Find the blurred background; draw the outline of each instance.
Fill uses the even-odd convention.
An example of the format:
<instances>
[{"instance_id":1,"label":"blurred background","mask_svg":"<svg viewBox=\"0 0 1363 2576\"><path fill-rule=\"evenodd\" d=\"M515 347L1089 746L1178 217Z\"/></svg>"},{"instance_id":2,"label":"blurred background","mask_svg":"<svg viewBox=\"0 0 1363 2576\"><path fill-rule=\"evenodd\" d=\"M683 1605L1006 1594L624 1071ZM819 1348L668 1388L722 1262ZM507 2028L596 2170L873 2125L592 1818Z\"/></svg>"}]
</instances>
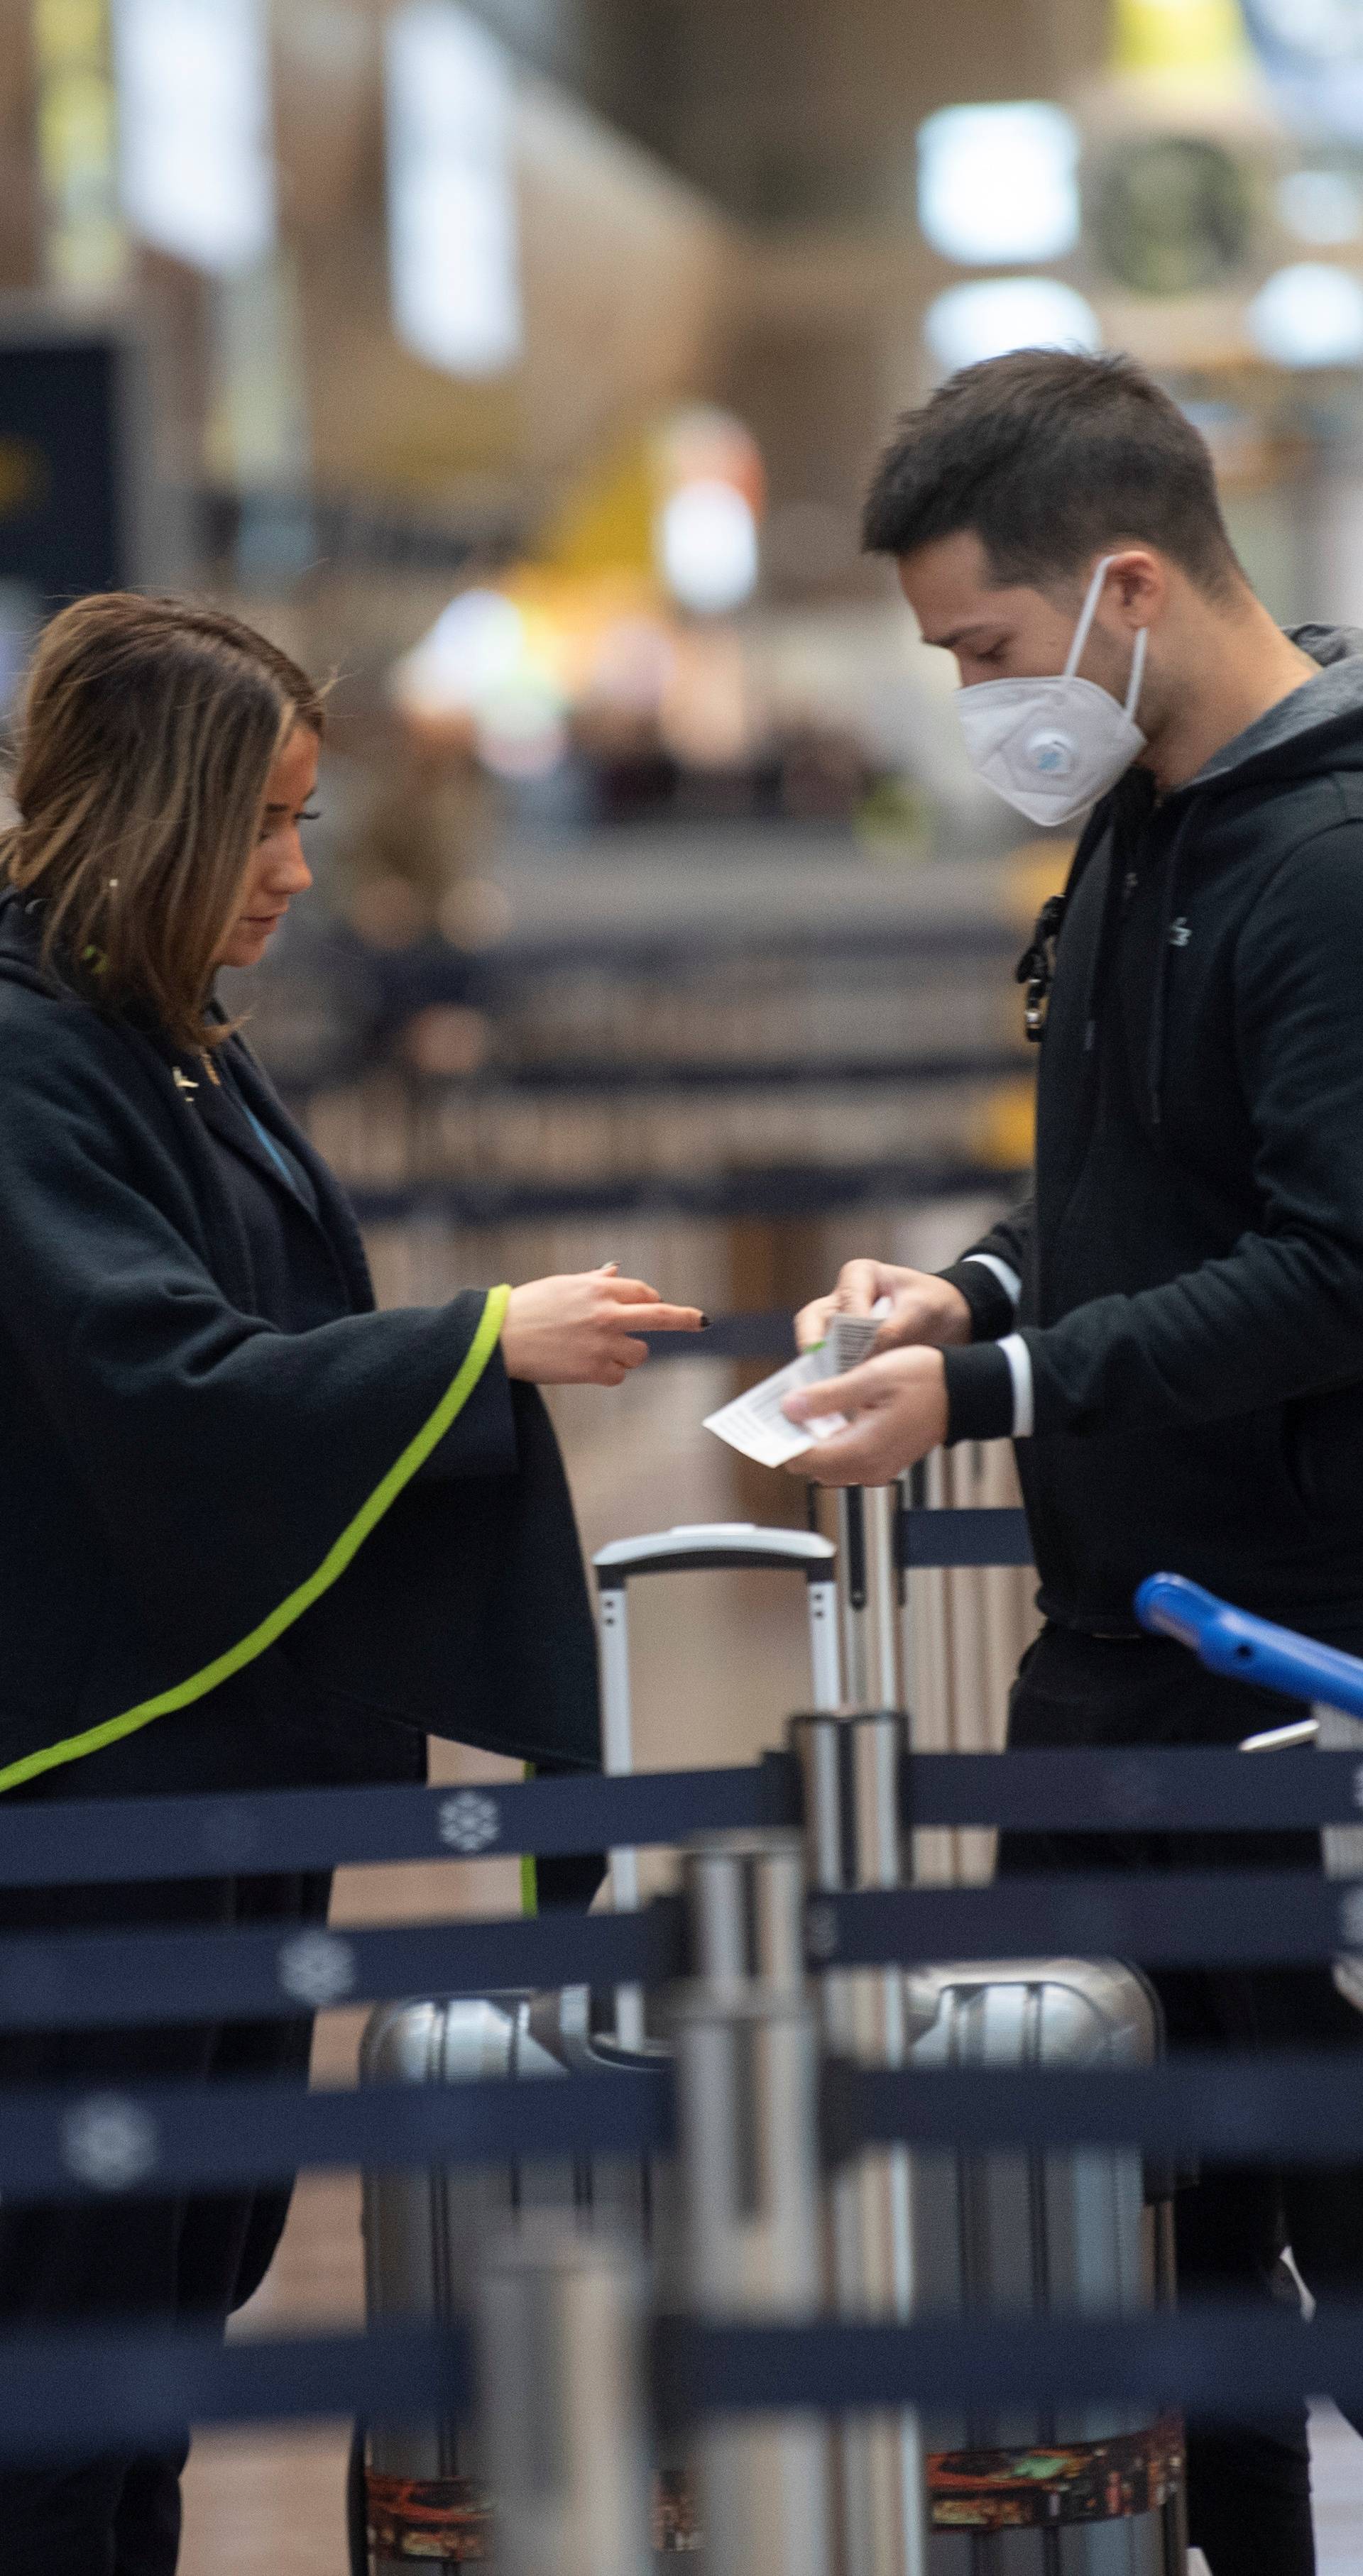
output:
<instances>
[{"instance_id":1,"label":"blurred background","mask_svg":"<svg viewBox=\"0 0 1363 2576\"><path fill-rule=\"evenodd\" d=\"M1124 346L1159 371L1211 439L1245 564L1283 619L1363 613L1363 6L1335 0L843 0L206 0L0 0L0 698L12 695L33 625L62 597L112 581L202 589L227 600L336 682L314 857L319 885L247 996L256 1044L359 1196L386 1296L616 1256L716 1313L788 1309L854 1247L936 1261L1027 1164L1030 1088L1009 964L1066 851L1034 841L964 769L950 705L952 665L918 645L886 567L859 558L856 517L868 466L897 412L958 364L1025 342Z\"/></svg>"},{"instance_id":2,"label":"blurred background","mask_svg":"<svg viewBox=\"0 0 1363 2576\"><path fill-rule=\"evenodd\" d=\"M0 701L12 697L33 627L62 597L112 581L201 589L228 600L336 684L314 855L319 887L245 994L257 1046L358 1195L386 1297L439 1297L451 1284L618 1258L716 1314L773 1315L817 1290L849 1249L947 1258L1027 1165L1030 1080L1008 967L1066 849L1034 840L965 770L950 706L951 663L918 645L887 568L858 556L858 499L894 414L959 364L1028 342L1124 346L1160 373L1211 439L1245 565L1282 618L1363 614L1363 5L1347 0L879 0L163 0L0 0Z\"/></svg>"},{"instance_id":3,"label":"blurred background","mask_svg":"<svg viewBox=\"0 0 1363 2576\"><path fill-rule=\"evenodd\" d=\"M257 1048L358 1199L383 1298L410 1301L611 1258L722 1319L703 1359L652 1365L618 1396L557 1403L586 1541L710 1513L800 1518L800 1488L737 1463L699 1428L702 1415L788 1348L789 1313L855 1251L941 1264L1017 1189L1030 1155L1030 1076L1011 964L1069 856L969 779L950 707L954 666L918 644L887 567L859 557L858 502L893 416L958 365L1028 343L1124 347L1153 368L1208 436L1245 567L1282 620L1363 618L1363 0L399 0L0 0L0 722L12 706L34 628L64 598L111 583L192 589L225 600L334 682L310 899L238 993ZM732 1591L681 1611L640 1607L639 1709L644 1759L746 1759L803 1693L800 1642L774 1608ZM188 2570L340 2569L338 2434L203 2446L192 2484ZM310 2184L266 2302L341 2315L358 2297L351 2185ZM940 1741L995 1741L1005 1675L977 1671L950 1577L924 1577L953 1696ZM485 1864L346 1881L343 1909L515 1902ZM957 1499L1004 1499L1006 1457L954 1453Z\"/></svg>"}]
</instances>

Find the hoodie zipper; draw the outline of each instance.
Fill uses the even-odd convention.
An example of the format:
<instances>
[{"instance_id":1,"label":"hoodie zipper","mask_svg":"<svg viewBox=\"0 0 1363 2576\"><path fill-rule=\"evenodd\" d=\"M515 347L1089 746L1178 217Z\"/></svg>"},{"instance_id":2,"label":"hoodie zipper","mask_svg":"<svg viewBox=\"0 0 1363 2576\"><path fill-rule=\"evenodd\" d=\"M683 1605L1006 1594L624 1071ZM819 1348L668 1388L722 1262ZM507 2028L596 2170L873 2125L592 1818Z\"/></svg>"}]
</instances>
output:
<instances>
[{"instance_id":1,"label":"hoodie zipper","mask_svg":"<svg viewBox=\"0 0 1363 2576\"><path fill-rule=\"evenodd\" d=\"M1155 962L1155 977L1151 1005L1146 1064L1147 1106L1157 1148L1161 1142L1163 1061L1167 1028L1168 982L1172 949L1188 945L1188 925L1177 912L1179 876L1186 842L1195 811L1195 799L1189 798L1174 830L1165 863Z\"/></svg>"}]
</instances>

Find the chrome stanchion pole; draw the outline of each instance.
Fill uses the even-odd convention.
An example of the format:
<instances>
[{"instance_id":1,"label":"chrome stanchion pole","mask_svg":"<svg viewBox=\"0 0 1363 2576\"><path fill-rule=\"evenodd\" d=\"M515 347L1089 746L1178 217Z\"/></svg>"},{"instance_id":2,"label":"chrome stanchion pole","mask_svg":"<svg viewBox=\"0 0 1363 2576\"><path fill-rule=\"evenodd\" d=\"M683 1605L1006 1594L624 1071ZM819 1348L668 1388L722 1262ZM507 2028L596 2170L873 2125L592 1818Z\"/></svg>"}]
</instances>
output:
<instances>
[{"instance_id":1,"label":"chrome stanchion pole","mask_svg":"<svg viewBox=\"0 0 1363 2576\"><path fill-rule=\"evenodd\" d=\"M745 1991L755 1982L801 1996L805 1989L803 1949L805 1880L804 1838L798 1830L771 1829L715 1833L699 1839L684 1850L682 1868L687 1909L689 1954L695 1976L712 1989Z\"/></svg>"},{"instance_id":2,"label":"chrome stanchion pole","mask_svg":"<svg viewBox=\"0 0 1363 2576\"><path fill-rule=\"evenodd\" d=\"M807 1997L769 1985L747 1990L696 1985L680 1991L675 2007L682 2210L681 2272L687 2312L711 2322L748 2316L773 2320L814 2319L820 2311L823 2271L818 2139L819 2040L815 2012ZM775 2419L704 2419L691 2434L691 2456L698 2489L706 2576L834 2576L829 2432L820 2416L789 2414Z\"/></svg>"},{"instance_id":3,"label":"chrome stanchion pole","mask_svg":"<svg viewBox=\"0 0 1363 2576\"><path fill-rule=\"evenodd\" d=\"M908 1726L902 1710L890 1709L834 1718L813 1714L791 1720L790 1743L801 1765L805 1793L806 1845L811 1893L894 1886L907 1879L899 1790ZM903 2411L845 2422L839 2440L839 2509L843 2576L926 2576L929 2516L923 2443L917 2413ZM906 2319L914 2312L916 2275L912 2165L906 2146L869 2149L836 2171L830 2187L830 2228L836 2304L842 2315ZM827 1972L821 1981L824 2033L831 2049L870 2064L907 2064L909 2036L904 1975L901 1969Z\"/></svg>"},{"instance_id":4,"label":"chrome stanchion pole","mask_svg":"<svg viewBox=\"0 0 1363 2576\"><path fill-rule=\"evenodd\" d=\"M650 2448L645 2412L646 2364L643 2269L628 2253L605 2240L576 2233L560 2224L526 2231L496 2250L481 2272L477 2301L480 2456L493 2493L496 2576L648 2576L653 2564L650 2524Z\"/></svg>"},{"instance_id":5,"label":"chrome stanchion pole","mask_svg":"<svg viewBox=\"0 0 1363 2576\"><path fill-rule=\"evenodd\" d=\"M838 1496L846 1684L842 1705L849 1707L898 1708L907 1693L902 1675L904 1641L900 1635L903 1585L899 1545L899 1486L843 1489Z\"/></svg>"}]
</instances>

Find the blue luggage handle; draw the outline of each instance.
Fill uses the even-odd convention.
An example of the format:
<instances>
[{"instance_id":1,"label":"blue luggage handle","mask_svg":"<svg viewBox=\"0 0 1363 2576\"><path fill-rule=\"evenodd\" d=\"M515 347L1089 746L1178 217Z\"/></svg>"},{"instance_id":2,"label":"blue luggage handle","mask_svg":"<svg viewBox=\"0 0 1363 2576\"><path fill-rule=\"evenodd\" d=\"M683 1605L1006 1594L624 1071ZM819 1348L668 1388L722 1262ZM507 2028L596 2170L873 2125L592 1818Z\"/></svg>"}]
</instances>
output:
<instances>
[{"instance_id":1,"label":"blue luggage handle","mask_svg":"<svg viewBox=\"0 0 1363 2576\"><path fill-rule=\"evenodd\" d=\"M1363 1720L1363 1660L1231 1606L1187 1578L1158 1573L1142 1582L1135 1596L1136 1614L1145 1628L1171 1637L1192 1650L1211 1671L1313 1703L1321 1703Z\"/></svg>"}]
</instances>

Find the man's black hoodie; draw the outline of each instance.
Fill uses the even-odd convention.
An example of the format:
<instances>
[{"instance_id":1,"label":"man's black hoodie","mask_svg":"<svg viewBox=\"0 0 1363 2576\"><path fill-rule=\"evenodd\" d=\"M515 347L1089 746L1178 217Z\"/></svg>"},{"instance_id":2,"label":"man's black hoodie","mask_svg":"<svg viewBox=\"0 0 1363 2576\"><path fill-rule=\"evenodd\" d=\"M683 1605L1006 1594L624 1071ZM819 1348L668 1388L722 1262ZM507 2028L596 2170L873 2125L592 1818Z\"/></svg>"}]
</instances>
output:
<instances>
[{"instance_id":1,"label":"man's black hoodie","mask_svg":"<svg viewBox=\"0 0 1363 2576\"><path fill-rule=\"evenodd\" d=\"M998 1340L1020 1328L1033 1376L1034 1432L1017 1450L1047 1615L1091 1633L1132 1633L1134 1588L1153 1570L1180 1571L1251 1609L1345 1644L1363 1646L1363 634L1307 627L1295 639L1325 667L1219 752L1190 782L1158 799L1149 773L1134 767L1094 812L1077 850L1058 942L1041 1058L1034 1199L975 1246L1022 1279L1019 1309L992 1268L968 1257L948 1273L971 1302L975 1341L946 1355L952 1438L998 1436L1014 1428L1014 1378Z\"/></svg>"}]
</instances>

